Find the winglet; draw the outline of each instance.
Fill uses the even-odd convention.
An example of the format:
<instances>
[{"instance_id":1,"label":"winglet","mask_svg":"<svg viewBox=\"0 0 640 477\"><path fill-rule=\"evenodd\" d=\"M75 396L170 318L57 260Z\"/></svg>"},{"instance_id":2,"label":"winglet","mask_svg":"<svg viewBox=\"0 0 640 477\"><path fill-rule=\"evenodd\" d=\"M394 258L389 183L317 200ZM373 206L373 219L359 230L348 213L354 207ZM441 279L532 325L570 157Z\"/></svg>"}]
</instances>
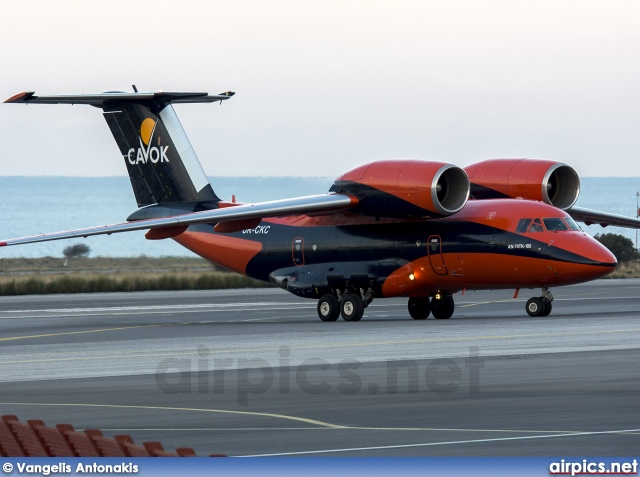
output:
<instances>
[{"instance_id":1,"label":"winglet","mask_svg":"<svg viewBox=\"0 0 640 477\"><path fill-rule=\"evenodd\" d=\"M3 102L6 103L10 103L27 102L29 98L33 96L36 92L23 92L15 95Z\"/></svg>"}]
</instances>

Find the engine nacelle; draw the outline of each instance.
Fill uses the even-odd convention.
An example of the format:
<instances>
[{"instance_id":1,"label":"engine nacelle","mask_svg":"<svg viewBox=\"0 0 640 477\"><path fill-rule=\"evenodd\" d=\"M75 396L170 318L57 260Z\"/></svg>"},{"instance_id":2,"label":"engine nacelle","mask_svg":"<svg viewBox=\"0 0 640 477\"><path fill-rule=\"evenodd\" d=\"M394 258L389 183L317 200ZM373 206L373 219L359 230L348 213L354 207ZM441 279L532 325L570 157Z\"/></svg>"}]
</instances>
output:
<instances>
[{"instance_id":1,"label":"engine nacelle","mask_svg":"<svg viewBox=\"0 0 640 477\"><path fill-rule=\"evenodd\" d=\"M571 208L578 199L580 188L580 179L575 170L566 164L550 160L532 159L490 159L470 165L464 168L471 180L471 198L476 199L505 198L522 198L531 200L542 201L563 210Z\"/></svg>"},{"instance_id":2,"label":"engine nacelle","mask_svg":"<svg viewBox=\"0 0 640 477\"><path fill-rule=\"evenodd\" d=\"M469 196L470 182L464 170L454 165L441 162L414 160L384 160L362 165L337 178L330 191L352 195L359 199L359 204L350 211L376 217L389 217L416 218L449 216L459 211L465 204Z\"/></svg>"}]
</instances>

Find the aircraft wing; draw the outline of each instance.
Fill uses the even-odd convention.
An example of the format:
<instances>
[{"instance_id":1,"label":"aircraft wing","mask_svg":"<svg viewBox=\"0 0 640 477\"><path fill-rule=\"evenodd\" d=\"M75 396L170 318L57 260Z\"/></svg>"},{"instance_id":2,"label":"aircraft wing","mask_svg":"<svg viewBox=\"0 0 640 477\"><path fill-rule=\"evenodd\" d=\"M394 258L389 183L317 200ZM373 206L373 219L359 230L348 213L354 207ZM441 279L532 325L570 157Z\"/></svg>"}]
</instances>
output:
<instances>
[{"instance_id":1,"label":"aircraft wing","mask_svg":"<svg viewBox=\"0 0 640 477\"><path fill-rule=\"evenodd\" d=\"M349 209L359 203L356 198L341 194L331 193L251 204L246 204L161 218L136 221L51 233L25 237L0 240L0 247L14 245L89 236L150 229L174 228L193 224L226 222L271 217L294 215L331 213Z\"/></svg>"},{"instance_id":2,"label":"aircraft wing","mask_svg":"<svg viewBox=\"0 0 640 477\"><path fill-rule=\"evenodd\" d=\"M640 220L636 218L633 218L620 215L607 213L590 209L578 207L573 207L565 211L575 220L583 222L587 225L599 224L604 227L611 225L612 226L639 229L640 227Z\"/></svg>"}]
</instances>

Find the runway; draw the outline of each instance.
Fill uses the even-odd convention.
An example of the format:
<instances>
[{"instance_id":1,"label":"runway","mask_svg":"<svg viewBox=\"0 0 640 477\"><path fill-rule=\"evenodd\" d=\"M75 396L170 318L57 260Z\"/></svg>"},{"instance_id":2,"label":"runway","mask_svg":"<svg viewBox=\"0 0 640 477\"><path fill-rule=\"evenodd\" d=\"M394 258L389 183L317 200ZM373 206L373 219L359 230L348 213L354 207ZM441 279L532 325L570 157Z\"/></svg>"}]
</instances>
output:
<instances>
[{"instance_id":1,"label":"runway","mask_svg":"<svg viewBox=\"0 0 640 477\"><path fill-rule=\"evenodd\" d=\"M452 320L410 320L404 299L374 300L361 322L323 323L317 318L314 301L300 299L278 289L9 297L0 298L0 414L16 414L21 419L43 419L49 425L68 421L78 428L101 428L107 435L130 434L137 441L160 440L166 448L193 447L199 455L223 453L233 456L276 455L428 456L635 455L640 445L640 279L608 280L555 289L552 315L531 319L524 310L524 302L540 290L521 290L519 299L512 299L513 291L471 292L456 295L456 311Z\"/></svg>"}]
</instances>

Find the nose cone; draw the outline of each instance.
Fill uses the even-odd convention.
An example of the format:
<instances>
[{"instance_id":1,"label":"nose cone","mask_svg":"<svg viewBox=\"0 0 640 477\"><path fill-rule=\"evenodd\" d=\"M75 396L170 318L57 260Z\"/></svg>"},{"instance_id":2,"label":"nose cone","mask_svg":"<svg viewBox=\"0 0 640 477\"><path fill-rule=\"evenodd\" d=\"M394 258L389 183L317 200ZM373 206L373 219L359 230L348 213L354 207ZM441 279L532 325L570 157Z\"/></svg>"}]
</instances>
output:
<instances>
[{"instance_id":1,"label":"nose cone","mask_svg":"<svg viewBox=\"0 0 640 477\"><path fill-rule=\"evenodd\" d=\"M605 276L614 271L618 264L616 257L614 256L612 252L599 242L591 237L588 237L588 242L581 252L583 256L593 263L593 278L597 278Z\"/></svg>"},{"instance_id":2,"label":"nose cone","mask_svg":"<svg viewBox=\"0 0 640 477\"><path fill-rule=\"evenodd\" d=\"M561 281L566 284L573 283L579 283L594 280L606 276L615 270L617 266L617 261L614 255L604 246L599 242L585 233L568 233L564 234L557 234L555 241L556 246L562 247L563 249L571 252L571 257L562 267L558 263L554 266Z\"/></svg>"},{"instance_id":3,"label":"nose cone","mask_svg":"<svg viewBox=\"0 0 640 477\"><path fill-rule=\"evenodd\" d=\"M617 260L614 254L606 247L596 240L591 238L590 241L589 253L587 254L587 258L589 258L595 262L598 262L603 265L610 267L614 269L618 264Z\"/></svg>"}]
</instances>

